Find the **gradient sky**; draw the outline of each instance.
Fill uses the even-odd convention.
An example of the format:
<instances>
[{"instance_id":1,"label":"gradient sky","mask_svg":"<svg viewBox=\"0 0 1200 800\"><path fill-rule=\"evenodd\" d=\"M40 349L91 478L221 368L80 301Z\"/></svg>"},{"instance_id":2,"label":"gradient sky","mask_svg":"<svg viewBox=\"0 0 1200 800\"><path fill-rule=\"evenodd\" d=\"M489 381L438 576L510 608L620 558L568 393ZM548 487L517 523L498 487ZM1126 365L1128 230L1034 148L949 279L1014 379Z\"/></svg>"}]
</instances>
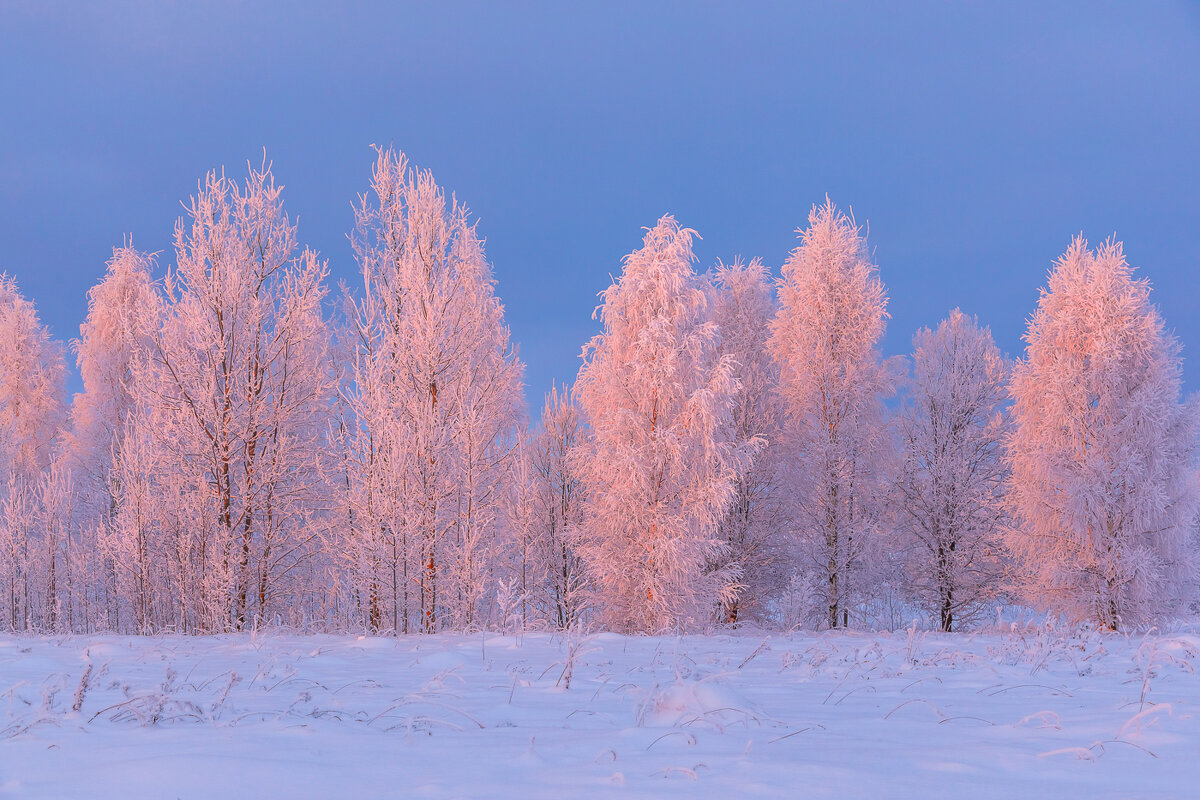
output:
<instances>
[{"instance_id":1,"label":"gradient sky","mask_svg":"<svg viewBox=\"0 0 1200 800\"><path fill-rule=\"evenodd\" d=\"M218 166L239 177L267 151L302 240L328 257L334 279L359 284L347 239L355 194L367 188L374 144L395 144L466 203L480 221L514 337L526 362L529 401L536 408L551 379L572 380L583 343L598 329L591 316L597 297L656 218L668 212L699 232L699 270L736 255L761 256L777 273L813 203L827 195L869 226L870 242L891 298L886 354L908 352L913 332L959 306L990 326L1003 350L1014 355L1048 268L1078 231L1096 243L1116 232L1184 346L1186 386L1200 390L1200 3L973 4L629 4L157 3L60 4L0 0L0 268L13 274L58 338L77 336L89 289L125 233L169 266L173 223L203 172Z\"/></svg>"}]
</instances>

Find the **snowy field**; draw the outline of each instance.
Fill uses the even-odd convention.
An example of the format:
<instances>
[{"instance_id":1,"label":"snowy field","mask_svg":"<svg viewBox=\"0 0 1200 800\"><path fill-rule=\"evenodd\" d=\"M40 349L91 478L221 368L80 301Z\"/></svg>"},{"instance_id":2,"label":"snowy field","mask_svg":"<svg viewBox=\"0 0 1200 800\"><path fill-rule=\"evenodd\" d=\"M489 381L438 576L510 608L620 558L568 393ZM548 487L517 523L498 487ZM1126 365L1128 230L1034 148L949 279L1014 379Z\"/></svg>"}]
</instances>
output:
<instances>
[{"instance_id":1,"label":"snowy field","mask_svg":"<svg viewBox=\"0 0 1200 800\"><path fill-rule=\"evenodd\" d=\"M0 637L0 798L657 797L1195 797L1200 794L1200 637L1189 634L1135 637L1042 631L979 635L893 634L751 634L687 637L441 635L400 639L268 634L202 638L90 636L60 638Z\"/></svg>"}]
</instances>

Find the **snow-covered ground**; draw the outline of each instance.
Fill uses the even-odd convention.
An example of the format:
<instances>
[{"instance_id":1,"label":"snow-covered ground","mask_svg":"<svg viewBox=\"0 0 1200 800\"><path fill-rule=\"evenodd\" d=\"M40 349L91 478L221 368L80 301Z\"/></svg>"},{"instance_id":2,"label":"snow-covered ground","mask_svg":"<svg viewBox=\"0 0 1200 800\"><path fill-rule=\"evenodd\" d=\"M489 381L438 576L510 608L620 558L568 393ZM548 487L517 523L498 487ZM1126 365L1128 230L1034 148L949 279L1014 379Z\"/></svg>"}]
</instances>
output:
<instances>
[{"instance_id":1,"label":"snow-covered ground","mask_svg":"<svg viewBox=\"0 0 1200 800\"><path fill-rule=\"evenodd\" d=\"M891 634L750 634L686 637L440 635L399 639L267 634L200 638L91 636L59 638L0 637L0 797L112 798L641 797L1175 797L1200 797L1200 637L1189 635L1130 637L1042 630L981 635Z\"/></svg>"}]
</instances>

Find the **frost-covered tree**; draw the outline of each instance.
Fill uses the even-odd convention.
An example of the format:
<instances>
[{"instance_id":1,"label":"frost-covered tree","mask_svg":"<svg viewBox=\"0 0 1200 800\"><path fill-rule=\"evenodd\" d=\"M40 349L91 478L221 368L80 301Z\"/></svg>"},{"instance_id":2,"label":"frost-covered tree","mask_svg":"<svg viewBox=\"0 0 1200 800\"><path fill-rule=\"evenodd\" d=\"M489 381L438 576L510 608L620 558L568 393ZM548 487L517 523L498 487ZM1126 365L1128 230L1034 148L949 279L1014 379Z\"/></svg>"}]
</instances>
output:
<instances>
[{"instance_id":1,"label":"frost-covered tree","mask_svg":"<svg viewBox=\"0 0 1200 800\"><path fill-rule=\"evenodd\" d=\"M88 316L80 328L80 337L73 344L85 390L73 399L63 457L74 475L75 521L87 535L82 538L82 554L99 566L99 574L83 576L89 586L75 588L89 595L96 594L105 616L104 624L113 629L121 627L118 606L117 569L122 566L104 546L113 539L119 489L113 467L121 452L126 423L139 401L133 383L136 366L148 360L160 321L160 302L151 277L154 259L127 244L114 250L102 280L88 292Z\"/></svg>"},{"instance_id":2,"label":"frost-covered tree","mask_svg":"<svg viewBox=\"0 0 1200 800\"><path fill-rule=\"evenodd\" d=\"M107 490L111 494L114 513L92 529L100 551L105 555L111 574L105 577L113 595L108 600L110 624L116 629L148 634L158 628L175 627L186 630L196 615L194 606L201 597L192 576L201 569L193 569L191 548L183 545L172 522L185 513L184 504L165 487L177 485L177 473L156 473L161 463L148 405L138 404L131 411L121 432L121 446L114 450Z\"/></svg>"},{"instance_id":3,"label":"frost-covered tree","mask_svg":"<svg viewBox=\"0 0 1200 800\"><path fill-rule=\"evenodd\" d=\"M62 632L88 629L89 621L87 572L91 562L83 550L76 518L76 493L71 470L62 459L55 459L39 479L35 492L36 504L36 527L39 537L37 558L33 560L39 575L35 582L40 590L31 612L37 628L47 631Z\"/></svg>"},{"instance_id":4,"label":"frost-covered tree","mask_svg":"<svg viewBox=\"0 0 1200 800\"><path fill-rule=\"evenodd\" d=\"M597 605L607 624L616 630L646 632L692 628L710 621L715 604L729 602L737 588L736 571L705 569L720 560L726 544L718 538L718 528L751 452L731 436L732 412L739 389L733 357L718 354L719 331L712 319L707 295L693 269L692 232L666 215L646 234L643 247L626 257L621 277L602 293L603 303L597 310L604 330L585 346L576 391L590 426L589 445L579 451L588 498L582 551L597 595Z\"/></svg>"},{"instance_id":5,"label":"frost-covered tree","mask_svg":"<svg viewBox=\"0 0 1200 800\"><path fill-rule=\"evenodd\" d=\"M575 454L585 441L586 427L575 395L568 386L561 391L552 386L541 415L540 428L534 438L531 457L538 488L534 507L541 527L535 540L535 549L546 572L546 603L551 624L560 629L569 629L581 621L586 610L587 592L586 574L578 544L581 533L585 498L583 478Z\"/></svg>"},{"instance_id":6,"label":"frost-covered tree","mask_svg":"<svg viewBox=\"0 0 1200 800\"><path fill-rule=\"evenodd\" d=\"M155 332L151 357L135 388L146 404L129 436L141 439L135 458L119 460L115 482L147 495L129 504L128 514L144 514L136 523L121 521L116 530L144 537L156 558L169 560L157 570L172 577L169 583L153 580L153 591L176 591L167 616L153 623L185 629L221 630L303 613L303 571L311 554L322 497L330 376L327 362L328 330L321 313L326 268L309 249L298 253L294 231L269 168L252 170L244 185L210 172L175 230L176 265L166 277L162 327Z\"/></svg>"},{"instance_id":7,"label":"frost-covered tree","mask_svg":"<svg viewBox=\"0 0 1200 800\"><path fill-rule=\"evenodd\" d=\"M752 444L757 448L750 466L735 482L733 497L720 523L718 536L726 545L721 559L712 566L719 568L734 567L741 575L736 591L716 610L719 622L733 623L746 618L764 619L770 612L770 601L781 593L790 574L783 486L779 479L780 435L783 411L777 390L778 370L767 347L770 322L776 311L769 273L758 258L746 263L736 259L732 265L720 264L711 275L714 319L720 330L719 354L733 359L740 387L732 412L731 434L734 441Z\"/></svg>"},{"instance_id":8,"label":"frost-covered tree","mask_svg":"<svg viewBox=\"0 0 1200 800\"><path fill-rule=\"evenodd\" d=\"M873 551L881 545L879 533L889 441L881 404L891 385L878 349L886 318L886 295L858 225L828 202L811 210L808 228L800 232L801 244L790 254L783 267L779 289L780 309L772 324L769 346L780 369L780 391L786 406L785 436L791 451L787 475L791 486L793 525L798 537L801 573L828 627L848 626L852 607L870 595Z\"/></svg>"},{"instance_id":9,"label":"frost-covered tree","mask_svg":"<svg viewBox=\"0 0 1200 800\"><path fill-rule=\"evenodd\" d=\"M579 539L582 530L584 489L579 460L574 455L585 439L586 430L578 404L569 387L561 391L554 385L546 397L538 428L530 433L523 444L510 498L510 516L518 564L517 585L542 621L559 630L571 629L581 622L586 609L587 583L584 564L579 551Z\"/></svg>"},{"instance_id":10,"label":"frost-covered tree","mask_svg":"<svg viewBox=\"0 0 1200 800\"><path fill-rule=\"evenodd\" d=\"M62 346L51 338L46 327L41 324L33 304L21 296L12 277L0 273L0 463L4 471L0 486L0 583L4 588L7 624L13 629L57 627L59 621L50 619L52 604L46 601L50 593L48 568L58 556L48 557L51 542L41 529L40 496L65 422L65 366Z\"/></svg>"},{"instance_id":11,"label":"frost-covered tree","mask_svg":"<svg viewBox=\"0 0 1200 800\"><path fill-rule=\"evenodd\" d=\"M537 498L539 487L532 464L533 431L522 431L518 437L506 488L502 495L508 547L497 548L495 555L504 566L495 563L491 566L509 574L499 581L497 600L501 629L516 627L524 631L533 622L541 622L536 613L548 577L536 549L538 531Z\"/></svg>"},{"instance_id":12,"label":"frost-covered tree","mask_svg":"<svg viewBox=\"0 0 1200 800\"><path fill-rule=\"evenodd\" d=\"M1009 541L1019 560L1028 599L1037 606L1078 619L1089 619L1108 629L1148 623L1170 610L1185 594L1194 570L1194 534L1198 503L1196 472L1197 433L1200 411L1195 400L1181 404L1180 347L1151 303L1149 282L1135 278L1118 241L1110 240L1094 252L1078 236L1053 268L1026 333L1027 356L1015 366L1011 387L1015 428L1009 448L1012 506L1018 520Z\"/></svg>"},{"instance_id":13,"label":"frost-covered tree","mask_svg":"<svg viewBox=\"0 0 1200 800\"><path fill-rule=\"evenodd\" d=\"M429 172L411 169L404 155L387 149L378 153L369 194L360 198L352 241L364 281L364 293L354 312L357 349L354 385L348 395L347 448L354 523L343 545L355 567L355 588L371 626L432 632L448 626L468 627L485 621L492 551L497 546L504 480L513 458L517 422L520 416L522 365L513 350L483 245L465 208L444 194Z\"/></svg>"},{"instance_id":14,"label":"frost-covered tree","mask_svg":"<svg viewBox=\"0 0 1200 800\"><path fill-rule=\"evenodd\" d=\"M36 591L36 586L31 578L31 555L36 558L36 541L35 530L37 506L36 502L35 485L14 473L9 473L0 493L0 579L3 583L5 611L4 620L9 630L28 630L30 626L31 591Z\"/></svg>"},{"instance_id":15,"label":"frost-covered tree","mask_svg":"<svg viewBox=\"0 0 1200 800\"><path fill-rule=\"evenodd\" d=\"M908 588L914 597L939 620L940 630L947 631L977 615L985 603L997 597L1003 580L1002 529L1005 519L1003 442L1008 427L1004 403L1007 396L1008 364L994 343L989 329L956 309L934 330L925 327L915 335L909 392L899 418L903 462L897 488L897 526L906 540Z\"/></svg>"}]
</instances>

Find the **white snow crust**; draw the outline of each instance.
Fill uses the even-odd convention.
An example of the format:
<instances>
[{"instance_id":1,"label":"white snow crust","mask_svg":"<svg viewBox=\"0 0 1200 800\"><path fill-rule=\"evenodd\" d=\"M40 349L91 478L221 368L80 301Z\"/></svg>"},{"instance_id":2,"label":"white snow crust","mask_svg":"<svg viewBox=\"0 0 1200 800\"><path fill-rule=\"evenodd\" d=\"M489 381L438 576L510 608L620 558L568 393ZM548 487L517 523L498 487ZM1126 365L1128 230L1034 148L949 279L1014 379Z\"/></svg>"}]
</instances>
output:
<instances>
[{"instance_id":1,"label":"white snow crust","mask_svg":"<svg viewBox=\"0 0 1200 800\"><path fill-rule=\"evenodd\" d=\"M394 639L271 632L210 637L0 636L0 798L189 798L562 797L1067 798L1196 797L1200 792L1200 681L1195 674L1200 638L1192 634L1128 636L1045 628L971 635L901 633L749 634L671 637L455 634Z\"/></svg>"}]
</instances>

